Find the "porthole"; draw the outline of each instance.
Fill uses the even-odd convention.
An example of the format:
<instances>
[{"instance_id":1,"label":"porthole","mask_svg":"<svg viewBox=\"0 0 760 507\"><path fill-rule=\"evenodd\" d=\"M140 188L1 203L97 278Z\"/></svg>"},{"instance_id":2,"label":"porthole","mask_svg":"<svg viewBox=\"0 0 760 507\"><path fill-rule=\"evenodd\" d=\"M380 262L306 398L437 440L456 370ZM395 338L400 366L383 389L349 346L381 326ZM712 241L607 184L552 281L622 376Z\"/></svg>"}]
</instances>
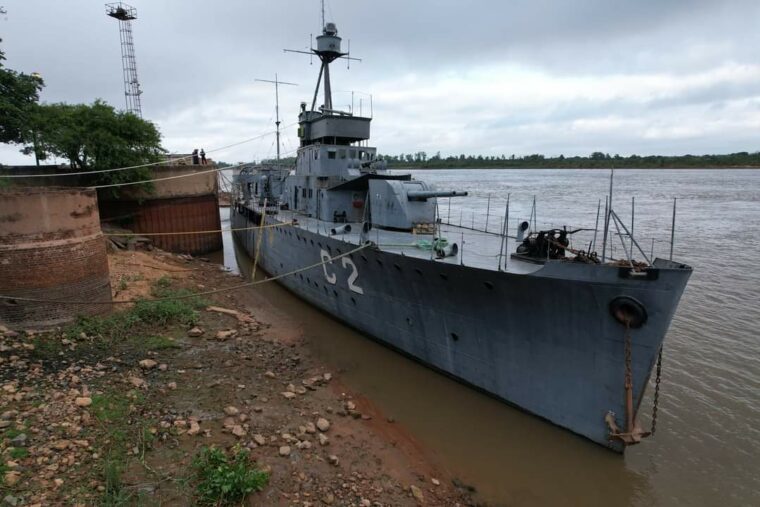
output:
<instances>
[{"instance_id":1,"label":"porthole","mask_svg":"<svg viewBox=\"0 0 760 507\"><path fill-rule=\"evenodd\" d=\"M399 271L400 273L401 269L400 265L399 265L395 263L394 264L394 268L398 271Z\"/></svg>"},{"instance_id":2,"label":"porthole","mask_svg":"<svg viewBox=\"0 0 760 507\"><path fill-rule=\"evenodd\" d=\"M352 296L351 298L351 302L352 302L355 307L356 305L357 304L355 299Z\"/></svg>"},{"instance_id":3,"label":"porthole","mask_svg":"<svg viewBox=\"0 0 760 507\"><path fill-rule=\"evenodd\" d=\"M493 290L494 288L494 284L489 281L485 281L484 283L485 287L489 289L489 290Z\"/></svg>"},{"instance_id":4,"label":"porthole","mask_svg":"<svg viewBox=\"0 0 760 507\"><path fill-rule=\"evenodd\" d=\"M314 246L314 241L312 240L314 239L310 240L312 246Z\"/></svg>"},{"instance_id":5,"label":"porthole","mask_svg":"<svg viewBox=\"0 0 760 507\"><path fill-rule=\"evenodd\" d=\"M338 292L335 290L333 290L333 293L335 297L338 297Z\"/></svg>"},{"instance_id":6,"label":"porthole","mask_svg":"<svg viewBox=\"0 0 760 507\"><path fill-rule=\"evenodd\" d=\"M449 280L448 279L448 275L447 275L443 273L439 273L440 278L445 281Z\"/></svg>"},{"instance_id":7,"label":"porthole","mask_svg":"<svg viewBox=\"0 0 760 507\"><path fill-rule=\"evenodd\" d=\"M359 256L361 257L361 258L365 263L369 261L368 260L366 256L364 255Z\"/></svg>"},{"instance_id":8,"label":"porthole","mask_svg":"<svg viewBox=\"0 0 760 507\"><path fill-rule=\"evenodd\" d=\"M378 258L377 260L376 258L376 261L379 266L383 266L383 262Z\"/></svg>"},{"instance_id":9,"label":"porthole","mask_svg":"<svg viewBox=\"0 0 760 507\"><path fill-rule=\"evenodd\" d=\"M459 339L459 337L457 333L452 333L454 332L450 333L450 336L453 341L458 341Z\"/></svg>"},{"instance_id":10,"label":"porthole","mask_svg":"<svg viewBox=\"0 0 760 507\"><path fill-rule=\"evenodd\" d=\"M421 278L423 275L422 271L418 268L415 268L414 270L417 274L417 276L418 274Z\"/></svg>"}]
</instances>

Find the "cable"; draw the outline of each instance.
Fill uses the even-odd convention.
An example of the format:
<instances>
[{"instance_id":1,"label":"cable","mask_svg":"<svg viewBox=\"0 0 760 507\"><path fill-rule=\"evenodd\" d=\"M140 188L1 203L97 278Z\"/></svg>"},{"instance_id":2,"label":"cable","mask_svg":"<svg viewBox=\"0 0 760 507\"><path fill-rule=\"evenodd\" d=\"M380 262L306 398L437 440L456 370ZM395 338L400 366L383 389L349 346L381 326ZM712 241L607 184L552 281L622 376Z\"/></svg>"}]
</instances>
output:
<instances>
[{"instance_id":1,"label":"cable","mask_svg":"<svg viewBox=\"0 0 760 507\"><path fill-rule=\"evenodd\" d=\"M97 174L120 171L145 167L160 165L170 163L165 160L156 162L124 167L100 170L62 173L7 175L0 175L0 178L29 178L44 177L71 176L89 174ZM276 133L276 131L270 131L265 133L239 142L206 151L206 153L211 153L227 149L259 139ZM193 154L188 156L172 159L171 162L193 158ZM287 128L297 124L297 122L295 122L281 128Z\"/></svg>"},{"instance_id":2,"label":"cable","mask_svg":"<svg viewBox=\"0 0 760 507\"><path fill-rule=\"evenodd\" d=\"M209 173L222 171L228 169L232 169L248 164L246 163L242 163L235 165L222 168L216 168L203 171L198 171L191 173L153 179L109 184L86 187L85 188L99 189L104 188L109 188L133 185L169 180L200 175Z\"/></svg>"},{"instance_id":3,"label":"cable","mask_svg":"<svg viewBox=\"0 0 760 507\"><path fill-rule=\"evenodd\" d=\"M0 300L6 300L39 303L82 305L107 304L128 304L152 301L158 302L163 301L182 300L236 290L247 287L254 286L274 281L330 263L335 260L348 256L374 245L370 242L368 242L354 249L319 262L285 273L269 278L257 281L253 281L229 287L172 297L168 297L152 299L138 299L114 301L87 301L53 300L19 297L4 295L0 295Z\"/></svg>"},{"instance_id":4,"label":"cable","mask_svg":"<svg viewBox=\"0 0 760 507\"><path fill-rule=\"evenodd\" d=\"M138 233L134 232L124 233L103 233L103 235L108 237L113 236L119 237L126 236L146 236L181 235L204 234L222 232L237 231L272 228L283 226L292 226L298 222L285 222L283 223L272 224L261 226L255 226L240 228L233 228L212 230L196 231L174 232L154 232Z\"/></svg>"}]
</instances>

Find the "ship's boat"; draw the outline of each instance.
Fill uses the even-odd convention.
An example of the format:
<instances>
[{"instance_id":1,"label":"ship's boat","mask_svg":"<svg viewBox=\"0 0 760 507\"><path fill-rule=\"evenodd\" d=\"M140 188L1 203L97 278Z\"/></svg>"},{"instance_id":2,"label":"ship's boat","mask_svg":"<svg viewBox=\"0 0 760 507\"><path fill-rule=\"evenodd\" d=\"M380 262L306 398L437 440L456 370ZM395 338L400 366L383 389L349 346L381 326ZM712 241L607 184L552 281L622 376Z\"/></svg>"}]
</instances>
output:
<instances>
[{"instance_id":1,"label":"ship's boat","mask_svg":"<svg viewBox=\"0 0 760 507\"><path fill-rule=\"evenodd\" d=\"M437 207L440 198L466 198L463 190L440 190L410 175L390 173L369 144L371 118L333 108L329 67L337 58L346 58L335 24L327 23L311 52L322 61L312 104L301 103L298 132L300 141L294 169L276 163L244 170L236 176L231 217L235 238L266 274L306 301L365 334L437 370L566 429L619 452L652 433L640 427L637 416L649 380L661 354L663 341L691 272L691 267L671 259L649 258L609 205L602 218L602 254L596 254L596 230L592 248L574 249L569 242L578 230L558 229L541 230L526 220L510 231L508 215L500 231L485 232L444 222ZM629 245L622 260L611 260L606 253L614 232ZM323 88L323 104L316 108L319 89ZM483 256L481 252L499 252L498 256ZM634 261L634 252L644 260Z\"/></svg>"}]
</instances>

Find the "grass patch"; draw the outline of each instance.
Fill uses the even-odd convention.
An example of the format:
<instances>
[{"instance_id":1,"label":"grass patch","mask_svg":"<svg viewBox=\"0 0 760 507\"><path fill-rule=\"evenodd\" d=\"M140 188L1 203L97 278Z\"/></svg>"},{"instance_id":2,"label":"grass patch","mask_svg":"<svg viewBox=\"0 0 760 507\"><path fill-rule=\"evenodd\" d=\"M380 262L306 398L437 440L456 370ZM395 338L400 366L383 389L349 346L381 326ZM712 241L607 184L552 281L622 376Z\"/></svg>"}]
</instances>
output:
<instances>
[{"instance_id":1,"label":"grass patch","mask_svg":"<svg viewBox=\"0 0 760 507\"><path fill-rule=\"evenodd\" d=\"M6 429L5 432L4 436L9 439L12 439L26 431L26 428L22 426L23 427L11 427Z\"/></svg>"},{"instance_id":2,"label":"grass patch","mask_svg":"<svg viewBox=\"0 0 760 507\"><path fill-rule=\"evenodd\" d=\"M29 452L26 448L20 447L9 448L9 455L12 459L16 460L25 458L29 456Z\"/></svg>"},{"instance_id":3,"label":"grass patch","mask_svg":"<svg viewBox=\"0 0 760 507\"><path fill-rule=\"evenodd\" d=\"M129 412L130 400L123 395L112 393L107 393L102 395L96 395L92 396L92 404L90 410L97 419L102 422L118 422L125 418Z\"/></svg>"},{"instance_id":4,"label":"grass patch","mask_svg":"<svg viewBox=\"0 0 760 507\"><path fill-rule=\"evenodd\" d=\"M200 318L197 310L207 305L207 302L197 297L189 297L193 292L182 288L173 288L171 279L163 277L154 282L152 289L152 295L157 298L184 298L165 300L140 300L130 309L109 315L105 317L79 317L76 322L66 327L63 332L67 339L79 339L81 335L119 340L144 333L151 326L166 326L174 324L179 324L187 326L196 324Z\"/></svg>"},{"instance_id":5,"label":"grass patch","mask_svg":"<svg viewBox=\"0 0 760 507\"><path fill-rule=\"evenodd\" d=\"M237 447L229 455L219 448L213 447L203 447L193 461L193 467L195 472L197 504L204 505L227 505L238 504L249 494L255 491L260 491L268 484L269 474L257 469L250 463L248 451Z\"/></svg>"},{"instance_id":6,"label":"grass patch","mask_svg":"<svg viewBox=\"0 0 760 507\"><path fill-rule=\"evenodd\" d=\"M177 349L182 348L176 341L164 336L150 336L152 337L145 338L143 342L142 342L145 347L145 349L153 351L171 349Z\"/></svg>"}]
</instances>

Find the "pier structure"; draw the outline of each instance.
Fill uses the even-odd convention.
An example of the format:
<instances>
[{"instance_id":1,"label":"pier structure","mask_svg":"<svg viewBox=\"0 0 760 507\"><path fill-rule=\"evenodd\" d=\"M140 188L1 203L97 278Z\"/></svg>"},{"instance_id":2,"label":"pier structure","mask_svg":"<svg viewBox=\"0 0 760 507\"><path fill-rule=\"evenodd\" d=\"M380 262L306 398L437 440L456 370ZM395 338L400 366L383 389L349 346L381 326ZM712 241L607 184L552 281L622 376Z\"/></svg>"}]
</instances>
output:
<instances>
[{"instance_id":1,"label":"pier structure","mask_svg":"<svg viewBox=\"0 0 760 507\"><path fill-rule=\"evenodd\" d=\"M3 295L46 300L60 300L62 303L39 303L10 299L0 300L0 322L11 328L30 329L53 326L72 320L78 315L93 315L109 311L111 298L109 271L105 241L101 231L96 191L91 189L11 187L0 191L0 283ZM71 300L94 301L102 304L68 304Z\"/></svg>"},{"instance_id":2,"label":"pier structure","mask_svg":"<svg viewBox=\"0 0 760 507\"><path fill-rule=\"evenodd\" d=\"M187 163L187 158L177 156L169 159L169 165L154 166L150 168L153 179L174 178L153 182L154 190L150 192L125 187L116 199L105 192L100 195L100 209L104 221L129 228L137 233L166 233L150 237L156 247L175 253L200 255L222 249L221 219L219 214L218 175L213 162L202 166ZM203 172L190 176L186 176L199 171L199 167L203 167Z\"/></svg>"}]
</instances>

